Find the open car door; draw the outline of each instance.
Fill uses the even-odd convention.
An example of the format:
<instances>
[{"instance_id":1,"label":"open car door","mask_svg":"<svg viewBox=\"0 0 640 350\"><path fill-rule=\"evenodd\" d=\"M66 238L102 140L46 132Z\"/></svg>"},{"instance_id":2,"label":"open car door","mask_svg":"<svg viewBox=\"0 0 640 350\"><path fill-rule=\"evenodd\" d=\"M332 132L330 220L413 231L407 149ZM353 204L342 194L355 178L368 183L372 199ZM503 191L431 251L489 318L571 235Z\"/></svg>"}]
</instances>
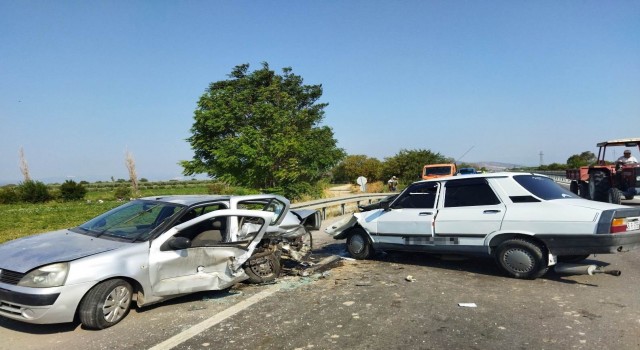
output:
<instances>
[{"instance_id":1,"label":"open car door","mask_svg":"<svg viewBox=\"0 0 640 350\"><path fill-rule=\"evenodd\" d=\"M151 242L149 257L149 274L154 296L169 296L208 290L221 290L248 278L242 268L243 263L249 258L262 238L273 217L273 213L253 210L224 209L211 212L175 226Z\"/></svg>"}]
</instances>

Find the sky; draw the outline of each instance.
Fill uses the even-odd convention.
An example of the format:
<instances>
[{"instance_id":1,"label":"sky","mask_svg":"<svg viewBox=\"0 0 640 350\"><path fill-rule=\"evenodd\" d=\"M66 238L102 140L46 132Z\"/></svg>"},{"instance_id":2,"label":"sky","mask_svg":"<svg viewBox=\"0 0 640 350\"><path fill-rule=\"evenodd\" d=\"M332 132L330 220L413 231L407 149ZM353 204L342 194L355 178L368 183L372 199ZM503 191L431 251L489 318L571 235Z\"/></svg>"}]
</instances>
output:
<instances>
[{"instance_id":1,"label":"sky","mask_svg":"<svg viewBox=\"0 0 640 350\"><path fill-rule=\"evenodd\" d=\"M403 150L427 149L464 162L492 161L523 165L543 164L565 163L569 156L586 151L597 152L596 142L640 136L640 1L469 1L453 0L379 1L375 0L275 1L24 1L0 0L0 184L22 181L18 154L22 147L33 179L48 182L70 179L91 181L128 178L124 155L129 151L135 159L138 176L153 180L182 178L181 160L191 160L194 154L188 142L196 103L211 82L227 79L234 66L249 63L251 72L266 62L277 72L288 66L309 85L321 84L324 92L320 102L328 103L322 124L331 127L339 146L351 155L365 155L383 160Z\"/></svg>"}]
</instances>

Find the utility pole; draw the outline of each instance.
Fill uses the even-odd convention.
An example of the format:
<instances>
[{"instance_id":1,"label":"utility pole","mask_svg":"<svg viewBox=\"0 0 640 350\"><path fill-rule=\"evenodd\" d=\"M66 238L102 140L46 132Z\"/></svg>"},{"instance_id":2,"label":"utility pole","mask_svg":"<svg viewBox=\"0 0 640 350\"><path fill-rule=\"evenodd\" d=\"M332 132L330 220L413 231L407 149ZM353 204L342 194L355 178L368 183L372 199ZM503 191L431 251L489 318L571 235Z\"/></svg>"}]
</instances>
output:
<instances>
[{"instance_id":1,"label":"utility pole","mask_svg":"<svg viewBox=\"0 0 640 350\"><path fill-rule=\"evenodd\" d=\"M542 166L544 162L543 161L543 157L544 155L542 151L541 150L539 154L540 158L540 166Z\"/></svg>"}]
</instances>

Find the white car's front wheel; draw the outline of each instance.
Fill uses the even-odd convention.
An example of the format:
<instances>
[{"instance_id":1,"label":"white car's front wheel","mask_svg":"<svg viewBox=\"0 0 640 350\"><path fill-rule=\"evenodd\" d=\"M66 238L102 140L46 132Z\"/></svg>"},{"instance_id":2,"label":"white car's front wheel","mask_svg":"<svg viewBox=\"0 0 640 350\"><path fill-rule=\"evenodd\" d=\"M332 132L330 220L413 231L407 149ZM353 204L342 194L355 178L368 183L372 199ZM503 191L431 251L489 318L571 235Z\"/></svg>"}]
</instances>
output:
<instances>
[{"instance_id":1,"label":"white car's front wheel","mask_svg":"<svg viewBox=\"0 0 640 350\"><path fill-rule=\"evenodd\" d=\"M505 241L498 246L496 257L499 266L511 277L523 279L534 279L543 275L547 272L548 268L543 252L544 248L538 243L531 240L517 238L513 238Z\"/></svg>"},{"instance_id":2,"label":"white car's front wheel","mask_svg":"<svg viewBox=\"0 0 640 350\"><path fill-rule=\"evenodd\" d=\"M352 257L359 260L363 259L367 259L373 256L374 250L365 231L359 227L351 229L349 235L347 239L347 249Z\"/></svg>"},{"instance_id":3,"label":"white car's front wheel","mask_svg":"<svg viewBox=\"0 0 640 350\"><path fill-rule=\"evenodd\" d=\"M132 286L127 282L120 279L112 279L100 283L91 289L84 297L80 304L79 311L79 319L84 326L90 329L102 329L110 327L121 321L128 313L130 309L132 296Z\"/></svg>"}]
</instances>

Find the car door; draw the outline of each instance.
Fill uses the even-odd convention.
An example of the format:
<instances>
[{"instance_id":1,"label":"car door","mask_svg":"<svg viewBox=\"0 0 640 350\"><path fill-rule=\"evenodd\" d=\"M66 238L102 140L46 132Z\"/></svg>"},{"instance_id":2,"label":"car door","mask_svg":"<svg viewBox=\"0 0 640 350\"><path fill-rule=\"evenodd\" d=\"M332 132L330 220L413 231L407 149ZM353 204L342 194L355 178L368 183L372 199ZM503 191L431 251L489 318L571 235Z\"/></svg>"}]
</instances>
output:
<instances>
[{"instance_id":1,"label":"car door","mask_svg":"<svg viewBox=\"0 0 640 350\"><path fill-rule=\"evenodd\" d=\"M247 278L241 266L251 255L263 236L269 223L273 217L272 213L250 210L234 210L222 209L205 214L176 226L152 241L150 246L149 261L149 276L154 296L167 296L209 290L217 290L225 288ZM208 245L192 246L190 240L203 233L211 233L211 229L201 232L201 226L210 222L226 222L224 231L219 233L221 237L226 237ZM243 240L231 239L238 236L236 231L239 227L245 228L246 232ZM228 224L235 221L234 226Z\"/></svg>"},{"instance_id":2,"label":"car door","mask_svg":"<svg viewBox=\"0 0 640 350\"><path fill-rule=\"evenodd\" d=\"M411 185L396 198L390 205L388 210L382 210L374 211L363 225L367 230L375 235L380 236L375 238L379 243L403 244L418 244L430 241L433 234L433 222L437 212L435 206L439 190L439 182L420 182ZM401 243L399 239L406 240Z\"/></svg>"},{"instance_id":3,"label":"car door","mask_svg":"<svg viewBox=\"0 0 640 350\"><path fill-rule=\"evenodd\" d=\"M463 246L473 246L468 248L472 250L483 245L484 239L487 235L500 229L507 208L500 200L485 178L473 178L460 180L450 180L445 183L437 217L434 226L435 236L450 238L452 245Z\"/></svg>"}]
</instances>

